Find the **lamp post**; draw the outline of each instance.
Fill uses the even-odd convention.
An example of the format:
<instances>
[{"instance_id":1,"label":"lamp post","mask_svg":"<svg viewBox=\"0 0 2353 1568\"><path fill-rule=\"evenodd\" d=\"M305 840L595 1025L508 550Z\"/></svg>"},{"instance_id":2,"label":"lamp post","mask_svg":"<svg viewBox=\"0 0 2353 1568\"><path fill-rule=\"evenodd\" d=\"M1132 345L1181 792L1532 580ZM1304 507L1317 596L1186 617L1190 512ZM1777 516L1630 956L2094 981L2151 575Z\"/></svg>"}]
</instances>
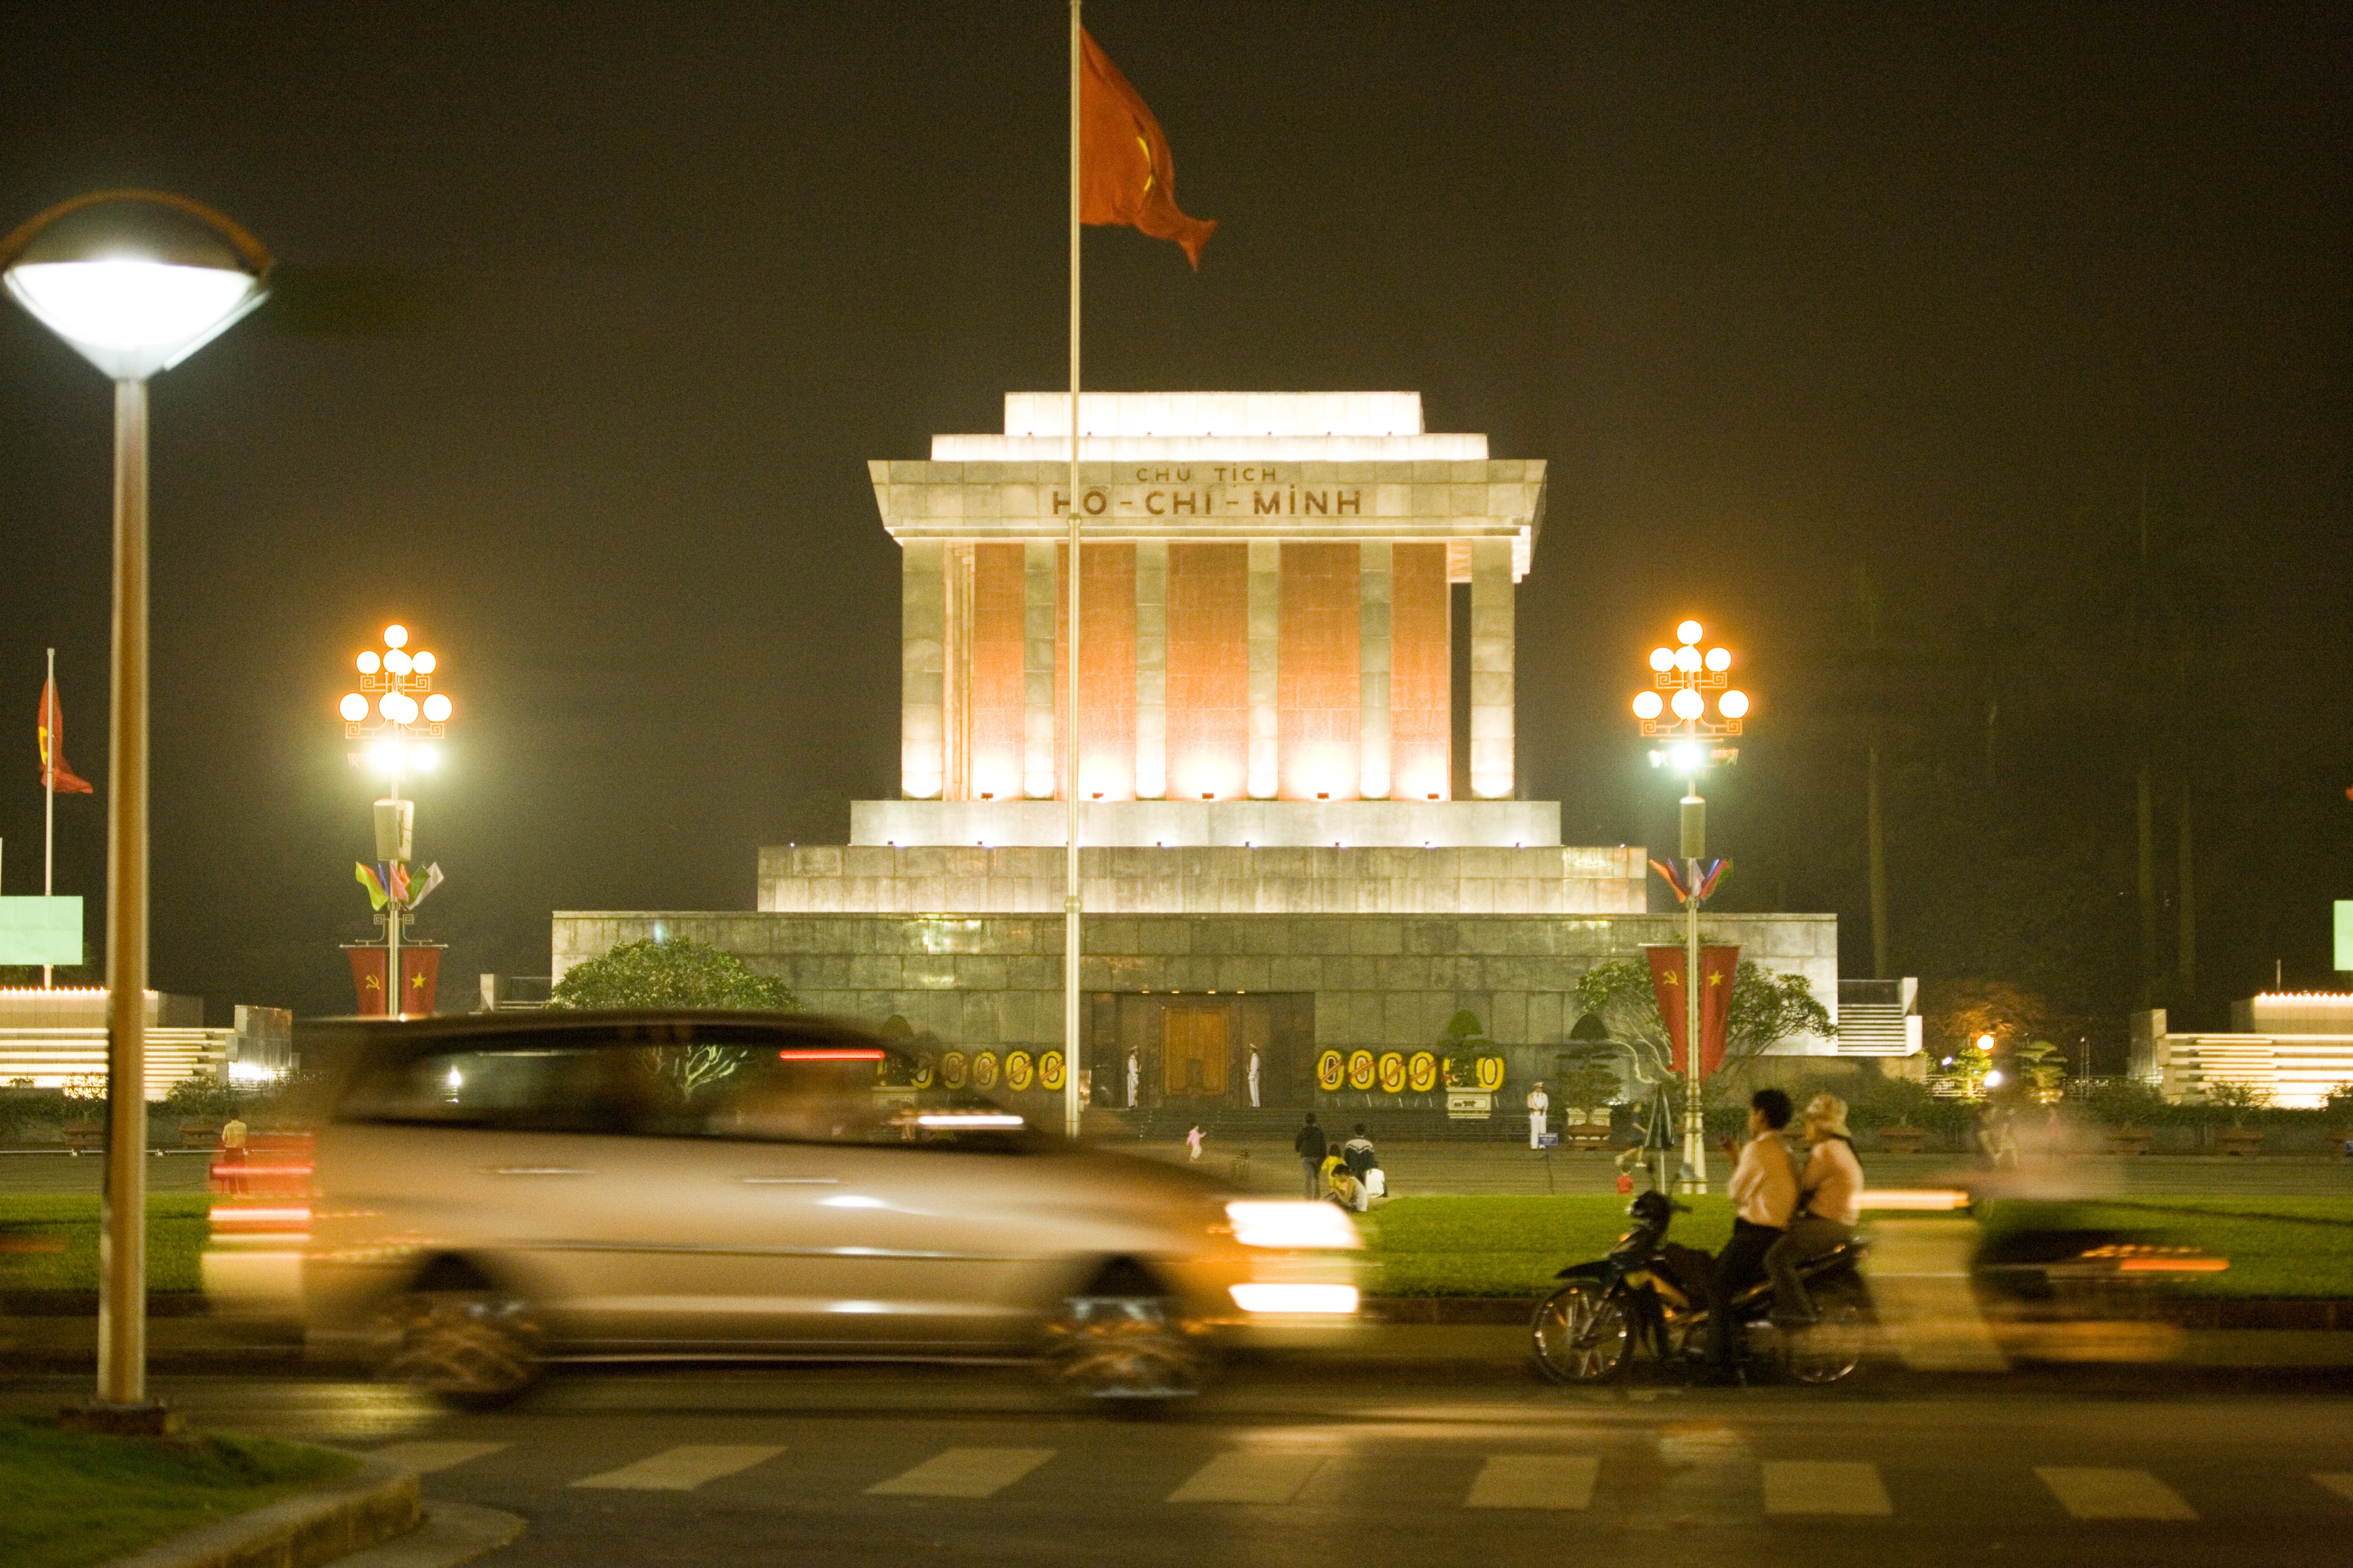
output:
<instances>
[{"instance_id":1,"label":"lamp post","mask_svg":"<svg viewBox=\"0 0 2353 1568\"><path fill-rule=\"evenodd\" d=\"M271 257L254 237L224 216L186 198L153 191L116 189L69 200L37 215L0 241L0 271L17 303L113 381L115 411L112 626L111 647L108 921L108 1124L96 1402L79 1418L116 1428L161 1431L172 1425L162 1405L147 1401L145 1384L145 1121L143 1033L148 952L148 378L182 362L264 300Z\"/></svg>"},{"instance_id":2,"label":"lamp post","mask_svg":"<svg viewBox=\"0 0 2353 1568\"><path fill-rule=\"evenodd\" d=\"M1683 777L1686 790L1680 802L1680 856L1685 875L1679 891L1685 914L1685 1096L1683 1167L1676 1183L1680 1191L1703 1194L1707 1191L1705 1136L1701 1097L1704 1074L1702 1042L1702 971L1699 912L1708 883L1699 867L1705 855L1705 802L1697 790L1698 778L1709 765L1736 762L1737 749L1721 743L1740 735L1750 703L1745 693L1729 686L1730 651L1718 646L1701 652L1704 626L1687 618L1676 627L1677 647L1656 647L1650 656L1653 686L1637 694L1631 704L1644 736L1660 743L1649 755L1652 766L1670 767ZM1715 716L1707 714L1709 693L1715 696Z\"/></svg>"},{"instance_id":3,"label":"lamp post","mask_svg":"<svg viewBox=\"0 0 2353 1568\"><path fill-rule=\"evenodd\" d=\"M401 797L401 781L404 772L430 772L438 760L433 742L442 736L453 705L448 694L433 689L438 658L428 650L409 648L409 628L396 622L384 628L382 650L363 650L354 660L360 689L343 695L338 706L347 738L369 742L352 760L373 766L387 779L387 796L373 804L376 858L385 865L385 1012L398 1017L406 994L401 968L402 930L422 892L411 892L406 873L414 838L414 801Z\"/></svg>"}]
</instances>

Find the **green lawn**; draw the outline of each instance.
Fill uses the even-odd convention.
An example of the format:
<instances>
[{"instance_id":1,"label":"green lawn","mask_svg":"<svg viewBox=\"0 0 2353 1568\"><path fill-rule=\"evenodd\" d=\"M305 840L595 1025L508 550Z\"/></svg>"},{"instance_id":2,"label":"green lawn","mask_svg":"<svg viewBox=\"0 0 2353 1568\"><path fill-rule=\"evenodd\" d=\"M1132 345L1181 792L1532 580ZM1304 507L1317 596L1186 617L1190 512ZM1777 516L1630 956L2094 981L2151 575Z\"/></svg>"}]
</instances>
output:
<instances>
[{"instance_id":1,"label":"green lawn","mask_svg":"<svg viewBox=\"0 0 2353 1568\"><path fill-rule=\"evenodd\" d=\"M98 1287L98 1247L100 1200L93 1195L0 1194L0 1291L95 1291ZM200 1289L200 1259L208 1237L209 1195L198 1194L155 1195L148 1199L148 1280L151 1292L192 1292Z\"/></svg>"},{"instance_id":2,"label":"green lawn","mask_svg":"<svg viewBox=\"0 0 2353 1568\"><path fill-rule=\"evenodd\" d=\"M304 1487L346 1475L357 1467L350 1457L280 1442L206 1434L178 1439L133 1438L59 1430L49 1418L0 1417L0 1561L15 1568L81 1568L264 1503Z\"/></svg>"},{"instance_id":3,"label":"green lawn","mask_svg":"<svg viewBox=\"0 0 2353 1568\"><path fill-rule=\"evenodd\" d=\"M1402 1197L1384 1205L1361 1221L1368 1243L1366 1289L1374 1296L1536 1297L1550 1291L1553 1276L1565 1266L1602 1257L1628 1227L1625 1198L1605 1194L1550 1196L1498 1195ZM1668 1237L1687 1246L1715 1249L1729 1235L1732 1214L1728 1200L1716 1196L1690 1199L1694 1213L1677 1216Z\"/></svg>"},{"instance_id":4,"label":"green lawn","mask_svg":"<svg viewBox=\"0 0 2353 1568\"><path fill-rule=\"evenodd\" d=\"M1375 1296L1535 1297L1549 1290L1553 1275L1566 1265L1602 1257L1627 1226L1624 1198L1608 1195L1545 1196L1405 1196L1384 1205L1361 1221L1368 1244L1366 1289ZM1994 1227L2115 1228L2191 1244L2232 1262L2222 1273L2188 1277L2179 1287L2187 1294L2238 1298L2353 1298L2353 1199L2168 1199L2094 1205L2003 1202L1987 1205L1978 1219ZM1728 1201L1714 1196L1688 1199L1694 1212L1676 1218L1669 1238L1714 1251L1730 1232Z\"/></svg>"},{"instance_id":5,"label":"green lawn","mask_svg":"<svg viewBox=\"0 0 2353 1568\"><path fill-rule=\"evenodd\" d=\"M2145 1200L2063 1204L2009 1200L1988 1205L1978 1217L1995 1231L2020 1227L2112 1229L2149 1235L2161 1241L2190 1244L2230 1261L2227 1271L2185 1277L2175 1286L2182 1294L2205 1297L2353 1299L2353 1199L2272 1197L2225 1199L2156 1197Z\"/></svg>"}]
</instances>

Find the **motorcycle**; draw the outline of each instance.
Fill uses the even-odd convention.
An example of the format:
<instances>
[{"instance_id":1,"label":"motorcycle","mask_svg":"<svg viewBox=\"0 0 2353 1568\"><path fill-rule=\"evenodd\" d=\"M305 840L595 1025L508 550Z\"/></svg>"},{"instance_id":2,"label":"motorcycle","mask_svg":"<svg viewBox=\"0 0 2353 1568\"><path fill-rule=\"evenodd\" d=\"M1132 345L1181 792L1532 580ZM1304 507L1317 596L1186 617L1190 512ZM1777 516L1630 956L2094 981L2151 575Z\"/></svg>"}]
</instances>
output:
<instances>
[{"instance_id":1,"label":"motorcycle","mask_svg":"<svg viewBox=\"0 0 2353 1568\"><path fill-rule=\"evenodd\" d=\"M1628 1212L1635 1223L1605 1258L1565 1268L1555 1277L1565 1283L1536 1308L1531 1326L1533 1357L1540 1370L1555 1383L1593 1384L1611 1380L1631 1365L1640 1343L1648 1340L1658 1361L1695 1370L1704 1363L1707 1318L1704 1270L1712 1261L1706 1254L1665 1242L1673 1214L1691 1212L1656 1190L1636 1196ZM1859 1237L1799 1267L1818 1314L1813 1324L1791 1331L1773 1326L1770 1282L1759 1281L1732 1300L1749 1359L1802 1384L1825 1385L1843 1380L1860 1367L1869 1341L1872 1313L1869 1293L1856 1268L1871 1244Z\"/></svg>"}]
</instances>

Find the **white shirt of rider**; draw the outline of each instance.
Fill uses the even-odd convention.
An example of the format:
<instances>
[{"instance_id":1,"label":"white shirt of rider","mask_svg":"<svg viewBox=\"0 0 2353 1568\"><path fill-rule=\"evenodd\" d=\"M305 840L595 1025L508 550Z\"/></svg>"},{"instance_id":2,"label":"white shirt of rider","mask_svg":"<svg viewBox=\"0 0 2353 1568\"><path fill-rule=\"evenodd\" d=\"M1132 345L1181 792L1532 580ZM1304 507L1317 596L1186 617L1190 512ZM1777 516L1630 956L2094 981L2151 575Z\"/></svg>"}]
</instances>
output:
<instances>
[{"instance_id":1,"label":"white shirt of rider","mask_svg":"<svg viewBox=\"0 0 2353 1568\"><path fill-rule=\"evenodd\" d=\"M1781 1133L1769 1130L1744 1144L1725 1191L1735 1203L1739 1217L1759 1226L1786 1229L1796 1211L1799 1195L1798 1173Z\"/></svg>"},{"instance_id":2,"label":"white shirt of rider","mask_svg":"<svg viewBox=\"0 0 2353 1568\"><path fill-rule=\"evenodd\" d=\"M1851 1227L1858 1222L1864 1177L1852 1147L1843 1139L1827 1138L1812 1148L1802 1178L1809 1213Z\"/></svg>"}]
</instances>

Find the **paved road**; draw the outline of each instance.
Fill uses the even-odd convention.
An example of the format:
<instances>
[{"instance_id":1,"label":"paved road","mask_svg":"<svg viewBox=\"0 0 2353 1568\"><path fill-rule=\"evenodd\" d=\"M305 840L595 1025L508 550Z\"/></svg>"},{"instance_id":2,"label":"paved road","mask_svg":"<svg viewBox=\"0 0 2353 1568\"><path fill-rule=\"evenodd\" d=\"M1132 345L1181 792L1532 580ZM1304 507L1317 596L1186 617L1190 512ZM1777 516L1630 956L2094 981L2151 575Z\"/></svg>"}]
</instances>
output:
<instances>
[{"instance_id":1,"label":"paved road","mask_svg":"<svg viewBox=\"0 0 2353 1568\"><path fill-rule=\"evenodd\" d=\"M388 1452L427 1471L427 1494L522 1514L531 1531L486 1568L693 1563L849 1563L1425 1564L1567 1561L1847 1564L2341 1563L2353 1557L2353 1421L2343 1383L2313 1393L2050 1383L1974 1390L1916 1381L1857 1390L1563 1392L1498 1373L1467 1383L1383 1374L1380 1384L1244 1381L1156 1420L1117 1420L1060 1408L1017 1373L787 1372L563 1378L505 1414L457 1416L367 1384L179 1380L163 1390L204 1422ZM0 1388L0 1407L37 1408L79 1394L79 1383L18 1381Z\"/></svg>"}]
</instances>

